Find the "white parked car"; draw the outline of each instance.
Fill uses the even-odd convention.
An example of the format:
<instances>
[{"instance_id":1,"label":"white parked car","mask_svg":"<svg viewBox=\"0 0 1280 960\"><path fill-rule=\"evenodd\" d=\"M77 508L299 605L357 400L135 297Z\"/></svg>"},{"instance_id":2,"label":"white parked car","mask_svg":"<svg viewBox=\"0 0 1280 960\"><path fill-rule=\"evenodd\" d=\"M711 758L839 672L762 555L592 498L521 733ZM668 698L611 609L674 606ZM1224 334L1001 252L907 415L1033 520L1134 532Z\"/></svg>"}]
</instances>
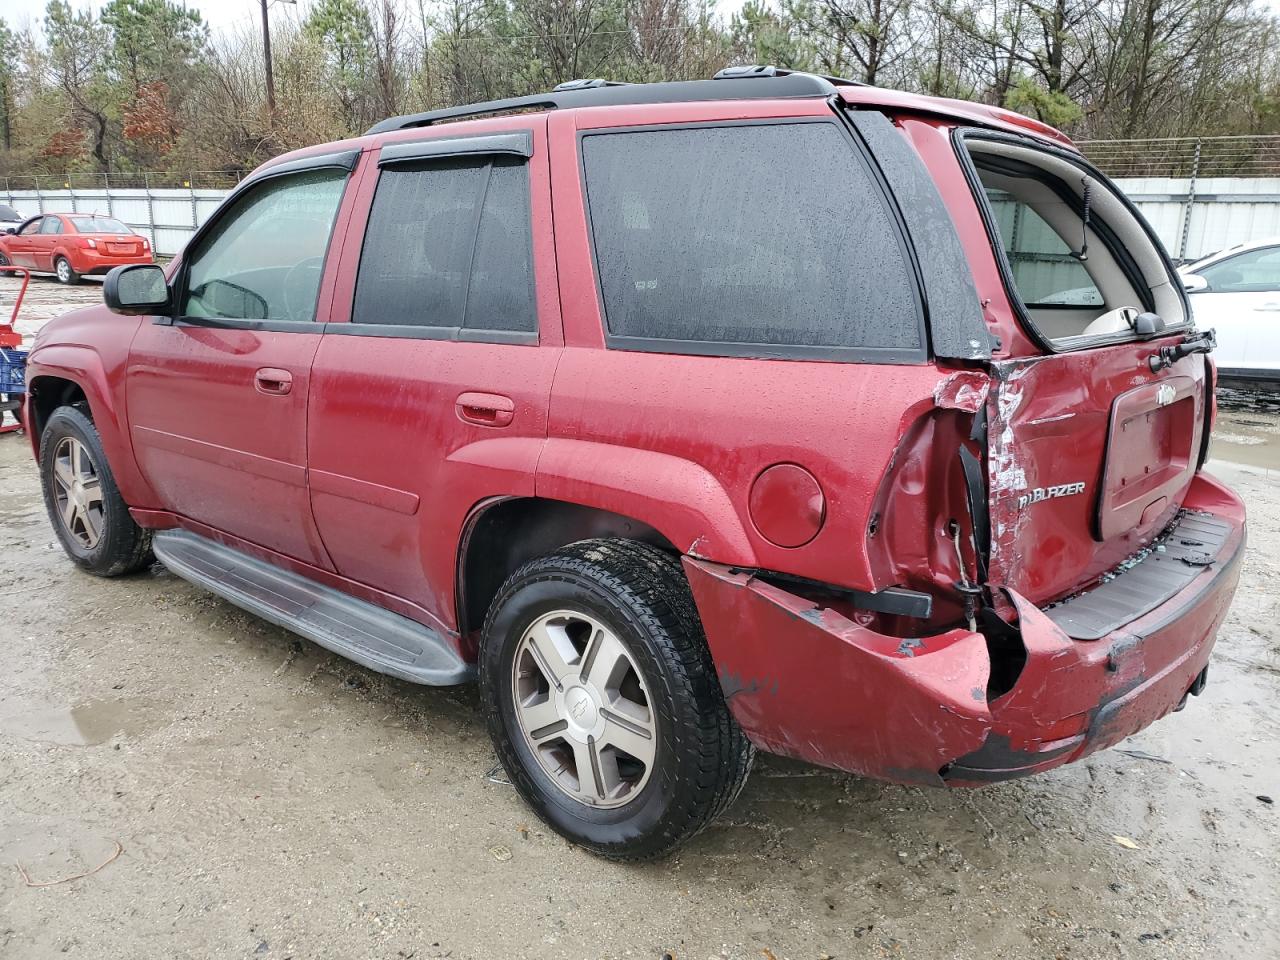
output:
<instances>
[{"instance_id":1,"label":"white parked car","mask_svg":"<svg viewBox=\"0 0 1280 960\"><path fill-rule=\"evenodd\" d=\"M12 233L28 219L19 214L12 206L0 203L0 233Z\"/></svg>"},{"instance_id":2,"label":"white parked car","mask_svg":"<svg viewBox=\"0 0 1280 960\"><path fill-rule=\"evenodd\" d=\"M1189 295L1197 328L1216 330L1218 346L1213 355L1221 378L1280 385L1280 237L1234 246L1179 269Z\"/></svg>"}]
</instances>

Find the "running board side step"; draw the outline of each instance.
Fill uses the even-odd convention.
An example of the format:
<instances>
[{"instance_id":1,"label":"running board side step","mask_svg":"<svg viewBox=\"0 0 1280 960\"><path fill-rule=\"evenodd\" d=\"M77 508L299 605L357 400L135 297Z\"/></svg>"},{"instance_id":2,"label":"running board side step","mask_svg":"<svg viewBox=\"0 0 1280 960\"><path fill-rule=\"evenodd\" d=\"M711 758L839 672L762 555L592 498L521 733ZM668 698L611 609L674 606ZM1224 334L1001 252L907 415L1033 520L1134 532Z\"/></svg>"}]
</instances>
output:
<instances>
[{"instance_id":1,"label":"running board side step","mask_svg":"<svg viewBox=\"0 0 1280 960\"><path fill-rule=\"evenodd\" d=\"M287 629L369 669L418 684L445 686L466 683L474 678L474 667L465 662L442 634L422 624L270 564L235 549L182 529L156 532L152 543L154 555L174 574L212 592L262 618Z\"/></svg>"}]
</instances>

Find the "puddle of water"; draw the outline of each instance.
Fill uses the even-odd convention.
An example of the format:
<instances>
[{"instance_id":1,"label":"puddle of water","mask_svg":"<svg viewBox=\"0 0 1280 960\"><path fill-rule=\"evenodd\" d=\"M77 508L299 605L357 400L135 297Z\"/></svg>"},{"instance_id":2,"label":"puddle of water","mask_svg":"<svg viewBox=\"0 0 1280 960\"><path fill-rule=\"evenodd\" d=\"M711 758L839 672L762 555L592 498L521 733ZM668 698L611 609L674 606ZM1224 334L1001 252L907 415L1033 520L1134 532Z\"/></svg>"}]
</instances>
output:
<instances>
[{"instance_id":1,"label":"puddle of water","mask_svg":"<svg viewBox=\"0 0 1280 960\"><path fill-rule=\"evenodd\" d=\"M1211 440L1210 455L1212 459L1280 470L1280 394L1223 389L1218 392L1219 410L1217 425Z\"/></svg>"},{"instance_id":2,"label":"puddle of water","mask_svg":"<svg viewBox=\"0 0 1280 960\"><path fill-rule=\"evenodd\" d=\"M71 746L94 746L105 742L118 734L130 735L140 733L153 726L150 710L144 702L133 700L116 700L112 701L91 701L72 707L35 710L0 718L0 736L9 736L24 740Z\"/></svg>"}]
</instances>

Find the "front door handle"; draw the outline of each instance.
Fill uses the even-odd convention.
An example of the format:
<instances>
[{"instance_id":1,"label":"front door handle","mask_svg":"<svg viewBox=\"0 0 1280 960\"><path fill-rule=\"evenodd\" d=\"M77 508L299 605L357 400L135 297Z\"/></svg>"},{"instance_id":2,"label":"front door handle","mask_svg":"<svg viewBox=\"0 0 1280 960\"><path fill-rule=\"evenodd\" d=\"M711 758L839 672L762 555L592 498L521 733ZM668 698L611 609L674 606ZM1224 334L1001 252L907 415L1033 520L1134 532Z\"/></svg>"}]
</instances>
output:
<instances>
[{"instance_id":1,"label":"front door handle","mask_svg":"<svg viewBox=\"0 0 1280 960\"><path fill-rule=\"evenodd\" d=\"M284 396L290 394L292 387L292 374L286 370L275 368L261 368L256 371L254 380L256 390L264 395L275 396Z\"/></svg>"},{"instance_id":2,"label":"front door handle","mask_svg":"<svg viewBox=\"0 0 1280 960\"><path fill-rule=\"evenodd\" d=\"M459 418L465 422L494 427L503 427L510 424L514 417L515 404L511 398L496 394L473 392L466 392L458 396L455 406Z\"/></svg>"}]
</instances>

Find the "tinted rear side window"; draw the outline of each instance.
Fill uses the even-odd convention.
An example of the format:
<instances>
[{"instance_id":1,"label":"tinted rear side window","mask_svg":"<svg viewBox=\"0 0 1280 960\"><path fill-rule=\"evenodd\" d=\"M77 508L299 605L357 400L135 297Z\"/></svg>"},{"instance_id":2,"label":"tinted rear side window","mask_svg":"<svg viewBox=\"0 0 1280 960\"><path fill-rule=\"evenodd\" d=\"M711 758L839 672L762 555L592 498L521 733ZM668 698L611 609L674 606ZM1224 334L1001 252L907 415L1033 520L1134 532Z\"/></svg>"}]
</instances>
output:
<instances>
[{"instance_id":1,"label":"tinted rear side window","mask_svg":"<svg viewBox=\"0 0 1280 960\"><path fill-rule=\"evenodd\" d=\"M922 310L905 246L880 186L849 138L832 121L683 128L583 135L582 147L591 226L611 346L684 352L845 355L850 359L911 360L923 357Z\"/></svg>"},{"instance_id":2,"label":"tinted rear side window","mask_svg":"<svg viewBox=\"0 0 1280 960\"><path fill-rule=\"evenodd\" d=\"M380 174L362 251L351 322L453 329L535 332L536 322L532 292L532 263L528 173L524 162L484 157L449 161L423 161L386 167Z\"/></svg>"}]
</instances>

